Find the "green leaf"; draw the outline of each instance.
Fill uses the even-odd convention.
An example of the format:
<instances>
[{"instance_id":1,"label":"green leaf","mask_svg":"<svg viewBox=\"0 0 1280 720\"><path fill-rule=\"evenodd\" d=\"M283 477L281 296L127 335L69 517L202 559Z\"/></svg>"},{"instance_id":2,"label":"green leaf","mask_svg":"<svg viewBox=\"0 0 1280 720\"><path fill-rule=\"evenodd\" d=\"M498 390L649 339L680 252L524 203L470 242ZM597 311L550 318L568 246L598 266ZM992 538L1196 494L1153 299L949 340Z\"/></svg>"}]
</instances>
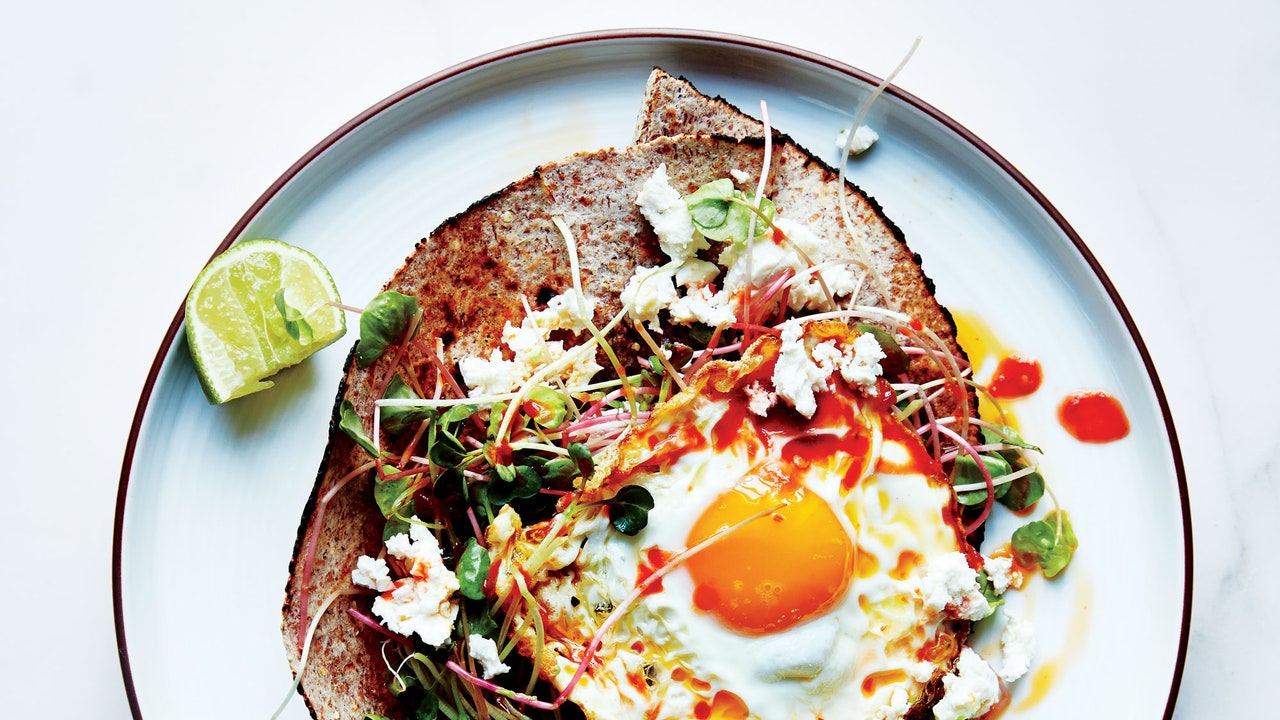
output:
<instances>
[{"instance_id":1,"label":"green leaf","mask_svg":"<svg viewBox=\"0 0 1280 720\"><path fill-rule=\"evenodd\" d=\"M491 443L504 439L498 438L498 433L501 427L501 422L507 408L507 403L503 402L494 404L490 409L489 414L489 421L486 434L486 439ZM516 418L518 424L523 424L523 420L517 412ZM512 427L510 431L513 435L516 428Z\"/></svg>"},{"instance_id":2,"label":"green leaf","mask_svg":"<svg viewBox=\"0 0 1280 720\"><path fill-rule=\"evenodd\" d=\"M546 462L542 467L541 474L544 481L550 485L563 486L578 475L577 465L572 458L558 457Z\"/></svg>"},{"instance_id":3,"label":"green leaf","mask_svg":"<svg viewBox=\"0 0 1280 720\"><path fill-rule=\"evenodd\" d=\"M470 538L466 544L457 564L456 573L459 584L459 590L465 597L477 600L484 598L483 587L488 577L491 561L490 556L486 549L478 544L475 538Z\"/></svg>"},{"instance_id":4,"label":"green leaf","mask_svg":"<svg viewBox=\"0 0 1280 720\"><path fill-rule=\"evenodd\" d=\"M962 454L956 458L952 472L952 486L960 486L974 484L984 484L985 480L977 462L969 454ZM1011 467L1003 457L995 454L982 454L980 456L993 481L1011 472ZM987 497L986 489L956 492L957 501L963 505L976 505L984 503ZM996 486L996 498L1007 492L1007 486Z\"/></svg>"},{"instance_id":5,"label":"green leaf","mask_svg":"<svg viewBox=\"0 0 1280 720\"><path fill-rule=\"evenodd\" d=\"M440 415L439 422L447 427L468 419L478 411L478 405L465 404L453 406Z\"/></svg>"},{"instance_id":6,"label":"green leaf","mask_svg":"<svg viewBox=\"0 0 1280 720\"><path fill-rule=\"evenodd\" d=\"M591 477L594 472L594 460L591 451L585 444L576 442L571 442L567 448L570 458L575 462L578 474L585 479Z\"/></svg>"},{"instance_id":7,"label":"green leaf","mask_svg":"<svg viewBox=\"0 0 1280 720\"><path fill-rule=\"evenodd\" d=\"M723 178L704 185L684 198L696 228L707 238L712 240L741 242L746 240L753 217L756 217L755 237L759 237L771 226L775 211L773 203L767 198L761 198L759 209L764 218L758 217L753 209L754 196L749 196L734 187L732 180Z\"/></svg>"},{"instance_id":8,"label":"green leaf","mask_svg":"<svg viewBox=\"0 0 1280 720\"><path fill-rule=\"evenodd\" d=\"M410 321L418 311L417 299L394 291L387 291L375 296L366 306L360 317L360 336L355 352L357 363L362 368L369 367L392 344L403 334Z\"/></svg>"},{"instance_id":9,"label":"green leaf","mask_svg":"<svg viewBox=\"0 0 1280 720\"><path fill-rule=\"evenodd\" d=\"M1005 602L1003 595L997 594L985 570L980 570L977 577L979 589L988 603L991 609L994 610Z\"/></svg>"},{"instance_id":10,"label":"green leaf","mask_svg":"<svg viewBox=\"0 0 1280 720\"><path fill-rule=\"evenodd\" d=\"M365 432L362 421L349 400L345 400L340 404L339 417L339 428L349 436L371 456L377 457L378 453L373 442Z\"/></svg>"},{"instance_id":11,"label":"green leaf","mask_svg":"<svg viewBox=\"0 0 1280 720\"><path fill-rule=\"evenodd\" d=\"M654 508L654 499L648 490L638 485L630 485L622 487L615 496L606 502L609 512L611 525L619 532L625 535L634 536L646 527L648 512Z\"/></svg>"},{"instance_id":12,"label":"green leaf","mask_svg":"<svg viewBox=\"0 0 1280 720\"><path fill-rule=\"evenodd\" d=\"M725 178L721 179L705 184L692 193L683 198L690 211L695 226L705 234L707 230L723 227L728 218L730 198L735 190L732 180Z\"/></svg>"},{"instance_id":13,"label":"green leaf","mask_svg":"<svg viewBox=\"0 0 1280 720\"><path fill-rule=\"evenodd\" d=\"M1008 491L998 495L997 499L1001 504L1014 511L1020 511L1032 506L1041 499L1045 490L1045 483L1042 475L1037 471L1016 479L1007 484Z\"/></svg>"},{"instance_id":14,"label":"green leaf","mask_svg":"<svg viewBox=\"0 0 1280 720\"><path fill-rule=\"evenodd\" d=\"M495 465L493 469L499 481L507 483L511 483L516 481L517 475L515 467L510 465Z\"/></svg>"},{"instance_id":15,"label":"green leaf","mask_svg":"<svg viewBox=\"0 0 1280 720\"><path fill-rule=\"evenodd\" d=\"M1066 512L1050 512L1043 520L1032 521L1014 531L1011 543L1011 549L1017 562L1026 567L1040 566L1046 578L1055 577L1067 567L1078 545L1077 539L1072 529ZM1063 529L1060 536L1057 531L1057 519L1060 515Z\"/></svg>"},{"instance_id":16,"label":"green leaf","mask_svg":"<svg viewBox=\"0 0 1280 720\"><path fill-rule=\"evenodd\" d=\"M441 429L436 435L435 441L428 450L428 457L433 463L443 468L455 468L467 461L467 453L465 448L459 440L451 433Z\"/></svg>"},{"instance_id":17,"label":"green leaf","mask_svg":"<svg viewBox=\"0 0 1280 720\"><path fill-rule=\"evenodd\" d=\"M302 345L310 345L314 339L313 330L301 311L287 303L284 296L286 288L280 287L275 294L275 304L283 319L286 331L292 339Z\"/></svg>"},{"instance_id":18,"label":"green leaf","mask_svg":"<svg viewBox=\"0 0 1280 720\"><path fill-rule=\"evenodd\" d=\"M382 426L392 433L398 433L425 420L433 420L438 415L434 409L425 407L393 406L384 406L380 408ZM420 399L414 390L396 373L388 383L382 399L397 399L416 400Z\"/></svg>"},{"instance_id":19,"label":"green leaf","mask_svg":"<svg viewBox=\"0 0 1280 720\"><path fill-rule=\"evenodd\" d=\"M555 428L560 426L567 416L569 400L566 396L550 387L546 386L537 386L529 391L523 408L528 416L536 423L543 428Z\"/></svg>"},{"instance_id":20,"label":"green leaf","mask_svg":"<svg viewBox=\"0 0 1280 720\"><path fill-rule=\"evenodd\" d=\"M487 603L481 602L471 603L467 603L467 621L469 633L476 634L494 639L499 627L498 623L491 614Z\"/></svg>"},{"instance_id":21,"label":"green leaf","mask_svg":"<svg viewBox=\"0 0 1280 720\"><path fill-rule=\"evenodd\" d=\"M411 481L411 477L403 477L393 480L385 480L375 479L373 492L375 501L385 518L390 518L398 507L404 502ZM384 468L384 474L395 474L400 471L387 464Z\"/></svg>"},{"instance_id":22,"label":"green leaf","mask_svg":"<svg viewBox=\"0 0 1280 720\"><path fill-rule=\"evenodd\" d=\"M393 515L387 519L384 525L382 538L384 542L394 536L400 534L409 534L411 523L398 515Z\"/></svg>"},{"instance_id":23,"label":"green leaf","mask_svg":"<svg viewBox=\"0 0 1280 720\"><path fill-rule=\"evenodd\" d=\"M1034 451L1040 453L1040 448L1025 441L1013 428L1006 426L998 426L994 428L983 427L981 431L983 444L1005 444Z\"/></svg>"},{"instance_id":24,"label":"green leaf","mask_svg":"<svg viewBox=\"0 0 1280 720\"><path fill-rule=\"evenodd\" d=\"M439 700L434 692L427 692L422 699L414 709L411 716L411 720L436 720L439 714Z\"/></svg>"},{"instance_id":25,"label":"green leaf","mask_svg":"<svg viewBox=\"0 0 1280 720\"><path fill-rule=\"evenodd\" d=\"M487 495L490 501L499 505L507 504L513 500L534 497L542 487L542 480L533 468L523 464L515 466L494 466L493 470L497 477L497 481L489 483L487 487Z\"/></svg>"}]
</instances>

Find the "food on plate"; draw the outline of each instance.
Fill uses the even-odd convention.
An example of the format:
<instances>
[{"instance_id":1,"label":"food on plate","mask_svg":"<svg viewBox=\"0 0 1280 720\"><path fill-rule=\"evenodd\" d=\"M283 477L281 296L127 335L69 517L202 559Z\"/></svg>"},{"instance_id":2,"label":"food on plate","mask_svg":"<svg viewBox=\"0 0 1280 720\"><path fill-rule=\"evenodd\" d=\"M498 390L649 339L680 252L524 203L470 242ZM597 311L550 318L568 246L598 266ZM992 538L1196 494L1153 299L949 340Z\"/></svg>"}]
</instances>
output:
<instances>
[{"instance_id":1,"label":"food on plate","mask_svg":"<svg viewBox=\"0 0 1280 720\"><path fill-rule=\"evenodd\" d=\"M336 305L341 302L333 278L316 257L305 250L273 239L241 241L214 258L198 275L188 295L185 307L186 337L196 372L209 403L218 404L272 387L268 378L338 340L346 333L345 312Z\"/></svg>"},{"instance_id":2,"label":"food on plate","mask_svg":"<svg viewBox=\"0 0 1280 720\"><path fill-rule=\"evenodd\" d=\"M300 690L315 717L539 717L573 710L590 718L781 717L974 718L991 709L1029 662L1034 635L1013 623L1002 675L964 644L972 623L990 615L1037 565L1060 572L1076 542L1065 513L1057 512L985 558L974 545L995 504L1026 510L1045 492L1034 449L1009 428L977 420L976 393L952 323L911 251L874 202L785 136L658 70L649 84L634 146L582 153L548 164L447 221L424 240L361 315L361 333L340 388L321 474L304 511L286 590L283 632Z\"/></svg>"}]
</instances>

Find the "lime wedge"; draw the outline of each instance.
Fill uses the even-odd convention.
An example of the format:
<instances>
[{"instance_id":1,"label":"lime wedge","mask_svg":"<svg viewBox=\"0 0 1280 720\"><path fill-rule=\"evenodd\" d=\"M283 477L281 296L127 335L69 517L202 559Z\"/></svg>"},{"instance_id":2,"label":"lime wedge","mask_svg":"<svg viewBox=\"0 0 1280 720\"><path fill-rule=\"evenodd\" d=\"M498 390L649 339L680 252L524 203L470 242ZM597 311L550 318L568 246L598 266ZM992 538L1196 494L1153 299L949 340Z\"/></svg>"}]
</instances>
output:
<instances>
[{"instance_id":1,"label":"lime wedge","mask_svg":"<svg viewBox=\"0 0 1280 720\"><path fill-rule=\"evenodd\" d=\"M338 291L329 272L312 253L277 240L259 239L237 243L213 259L196 278L186 301L186 337L199 380L210 403L220 404L273 386L266 379L282 369L295 364L343 336L346 330L344 311L328 303L340 303Z\"/></svg>"}]
</instances>

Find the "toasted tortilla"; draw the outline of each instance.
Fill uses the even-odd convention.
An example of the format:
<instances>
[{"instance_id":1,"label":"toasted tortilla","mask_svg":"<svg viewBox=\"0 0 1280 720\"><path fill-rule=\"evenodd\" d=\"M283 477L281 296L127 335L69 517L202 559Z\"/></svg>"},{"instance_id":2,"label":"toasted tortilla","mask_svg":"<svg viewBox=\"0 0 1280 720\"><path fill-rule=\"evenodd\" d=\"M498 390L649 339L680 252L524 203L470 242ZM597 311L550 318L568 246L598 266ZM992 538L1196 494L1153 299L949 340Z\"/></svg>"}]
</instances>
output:
<instances>
[{"instance_id":1,"label":"toasted tortilla","mask_svg":"<svg viewBox=\"0 0 1280 720\"><path fill-rule=\"evenodd\" d=\"M721 101L691 99L676 116L652 110L663 105L662 94L682 87L669 76L652 83L639 127L643 141L626 148L581 153L543 166L450 219L421 240L384 288L415 296L425 313L418 336L430 349L438 338L450 367L466 356L487 356L499 344L504 323L521 324L524 297L535 310L544 307L546 299L573 286L566 242L551 220L558 215L569 225L577 245L584 293L598 302L596 319L613 316L621 307L619 296L637 266L657 266L666 260L653 232L632 201L647 178L664 162L673 186L685 193L736 170L757 176L763 164L765 141L752 136L744 115ZM359 368L350 356L330 424L329 442L313 490L302 515L285 590L282 629L287 656L295 674L301 665L299 638L325 601L337 595L317 625L299 688L314 718L360 720L368 714L396 717L398 708L386 686L389 676L380 653L387 636L354 620L346 610L368 602L367 596L339 594L351 588L351 572L360 556L379 554L384 520L372 497L373 472L354 473L369 457L339 427L338 407L347 400L366 419L394 361L389 352L368 368ZM858 301L909 312L939 336L961 358L950 316L934 299L932 285L897 230L866 195L849 185L855 234L845 231L839 212L837 174L786 137L776 135L767 191L781 214L807 224L821 236L847 242L851 253L858 250L853 237L866 238L872 266L884 282L868 284ZM650 351L622 325L608 339L625 365ZM432 362L415 342L400 362L417 371ZM925 377L937 377L936 366L912 368Z\"/></svg>"}]
</instances>

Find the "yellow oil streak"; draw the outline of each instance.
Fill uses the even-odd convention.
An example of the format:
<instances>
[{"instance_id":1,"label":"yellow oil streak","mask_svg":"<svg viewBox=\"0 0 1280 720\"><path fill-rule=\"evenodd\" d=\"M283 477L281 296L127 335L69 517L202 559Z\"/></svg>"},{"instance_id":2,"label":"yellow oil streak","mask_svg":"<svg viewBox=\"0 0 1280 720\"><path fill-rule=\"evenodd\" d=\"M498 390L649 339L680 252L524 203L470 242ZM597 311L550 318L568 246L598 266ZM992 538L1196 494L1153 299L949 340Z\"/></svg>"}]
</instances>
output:
<instances>
[{"instance_id":1,"label":"yellow oil streak","mask_svg":"<svg viewBox=\"0 0 1280 720\"><path fill-rule=\"evenodd\" d=\"M1030 677L1030 690L1026 696L1011 709L1016 713L1022 712L1036 706L1048 696L1065 670L1073 663L1083 646L1092 623L1092 582L1086 574L1076 568L1076 574L1073 579L1075 583L1075 611L1070 619L1070 623L1067 632L1067 641L1062 650L1058 655L1039 664Z\"/></svg>"}]
</instances>

